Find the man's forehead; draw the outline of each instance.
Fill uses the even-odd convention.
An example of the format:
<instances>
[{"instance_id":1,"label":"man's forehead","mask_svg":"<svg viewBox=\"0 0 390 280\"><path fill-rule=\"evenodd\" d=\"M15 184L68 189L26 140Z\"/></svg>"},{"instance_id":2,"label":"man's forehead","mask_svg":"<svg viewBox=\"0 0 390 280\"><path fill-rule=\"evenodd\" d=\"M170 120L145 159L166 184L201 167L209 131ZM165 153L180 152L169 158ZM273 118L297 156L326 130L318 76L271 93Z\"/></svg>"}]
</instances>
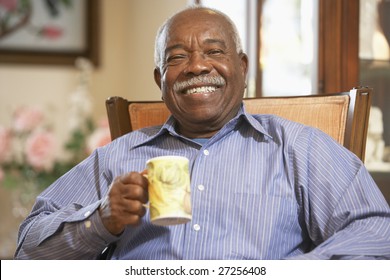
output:
<instances>
[{"instance_id":1,"label":"man's forehead","mask_svg":"<svg viewBox=\"0 0 390 280\"><path fill-rule=\"evenodd\" d=\"M215 18L202 18L196 17L192 20L187 17L181 17L174 20L167 25L163 33L163 37L165 42L171 42L180 41L184 39L189 38L193 36L199 38L202 42L209 43L218 43L225 42L231 34L231 28L224 19L219 17Z\"/></svg>"}]
</instances>

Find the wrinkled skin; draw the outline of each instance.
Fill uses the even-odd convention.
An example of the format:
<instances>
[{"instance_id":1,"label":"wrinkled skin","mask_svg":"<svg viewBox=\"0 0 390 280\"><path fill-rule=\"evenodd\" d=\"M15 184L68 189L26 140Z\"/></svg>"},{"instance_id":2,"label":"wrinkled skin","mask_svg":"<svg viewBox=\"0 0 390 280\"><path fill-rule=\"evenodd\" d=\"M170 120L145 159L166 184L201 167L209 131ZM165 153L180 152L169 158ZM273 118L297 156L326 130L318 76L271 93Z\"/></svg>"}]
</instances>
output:
<instances>
[{"instance_id":1,"label":"wrinkled skin","mask_svg":"<svg viewBox=\"0 0 390 280\"><path fill-rule=\"evenodd\" d=\"M167 26L162 39L162 46L159 50L162 57L162 64L154 69L154 77L157 84L160 88L164 102L178 122L178 131L184 136L191 138L206 138L210 137L220 130L225 124L235 116L239 109L243 96L248 63L247 56L243 53L237 53L236 46L233 39L231 26L223 17L207 9L185 10L175 16ZM147 180L141 173L131 172L115 179L109 192L110 215L103 215L102 208L100 211L104 225L113 234L119 235L127 225L137 226L146 212L143 204L148 201ZM174 83L187 81L195 77L223 77L223 84L212 81L199 81L175 90Z\"/></svg>"}]
</instances>

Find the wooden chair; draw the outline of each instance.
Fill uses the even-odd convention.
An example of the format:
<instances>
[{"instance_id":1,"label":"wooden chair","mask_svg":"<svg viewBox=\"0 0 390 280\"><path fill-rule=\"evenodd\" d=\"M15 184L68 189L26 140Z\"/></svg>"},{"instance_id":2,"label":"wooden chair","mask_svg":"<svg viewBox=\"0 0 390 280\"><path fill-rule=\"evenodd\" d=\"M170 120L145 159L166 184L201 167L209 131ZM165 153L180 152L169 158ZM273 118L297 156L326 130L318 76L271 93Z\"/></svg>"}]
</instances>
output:
<instances>
[{"instance_id":1,"label":"wooden chair","mask_svg":"<svg viewBox=\"0 0 390 280\"><path fill-rule=\"evenodd\" d=\"M365 149L372 89L364 87L359 87L346 92L336 93L335 94L277 97L245 98L244 101L246 108L250 113L257 114L274 114L298 122L318 128L331 136L341 144L354 153L364 162ZM106 106L111 134L111 138L114 139L127 133L144 127L163 124L170 114L163 101L136 102L131 102L121 97L115 96L106 100Z\"/></svg>"}]
</instances>

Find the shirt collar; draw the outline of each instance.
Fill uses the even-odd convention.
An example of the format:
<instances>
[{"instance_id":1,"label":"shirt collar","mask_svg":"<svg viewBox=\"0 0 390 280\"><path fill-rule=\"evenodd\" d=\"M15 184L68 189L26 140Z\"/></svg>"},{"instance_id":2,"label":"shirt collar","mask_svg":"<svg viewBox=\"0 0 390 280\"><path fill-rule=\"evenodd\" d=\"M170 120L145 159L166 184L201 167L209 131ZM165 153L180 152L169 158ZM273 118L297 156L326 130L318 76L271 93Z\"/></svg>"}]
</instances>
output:
<instances>
[{"instance_id":1,"label":"shirt collar","mask_svg":"<svg viewBox=\"0 0 390 280\"><path fill-rule=\"evenodd\" d=\"M242 103L240 110L237 115L238 118L242 117L241 118L244 120L250 125L251 125L253 129L254 129L258 132L272 139L272 137L261 124L259 120L255 118L252 114L249 114L246 110L245 105Z\"/></svg>"},{"instance_id":2,"label":"shirt collar","mask_svg":"<svg viewBox=\"0 0 390 280\"><path fill-rule=\"evenodd\" d=\"M221 130L224 133L233 129L242 121L243 121L250 125L253 129L262 134L272 139L272 137L265 129L257 119L247 112L243 103L242 103L240 108L235 118L229 121ZM143 145L159 137L167 134L167 133L175 137L186 138L181 135L177 133L175 129L176 123L175 118L171 115L158 131L157 133L145 139L139 143L134 146L133 148Z\"/></svg>"}]
</instances>

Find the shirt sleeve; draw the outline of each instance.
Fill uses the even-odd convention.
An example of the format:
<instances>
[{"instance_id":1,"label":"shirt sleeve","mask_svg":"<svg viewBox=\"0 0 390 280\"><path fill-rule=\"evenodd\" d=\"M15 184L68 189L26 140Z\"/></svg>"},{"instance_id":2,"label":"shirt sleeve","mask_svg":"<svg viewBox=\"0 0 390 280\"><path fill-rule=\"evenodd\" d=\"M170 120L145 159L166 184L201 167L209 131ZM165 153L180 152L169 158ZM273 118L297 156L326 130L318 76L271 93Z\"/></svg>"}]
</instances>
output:
<instances>
[{"instance_id":1,"label":"shirt sleeve","mask_svg":"<svg viewBox=\"0 0 390 280\"><path fill-rule=\"evenodd\" d=\"M390 211L389 206L364 165L357 157L328 136L317 130L306 130L296 141L293 151L293 162L295 169L297 195L300 206L300 216L302 226L313 243L313 249L309 253L293 257L299 259L385 259L390 258Z\"/></svg>"},{"instance_id":2,"label":"shirt sleeve","mask_svg":"<svg viewBox=\"0 0 390 280\"><path fill-rule=\"evenodd\" d=\"M112 180L104 171L104 148L96 151L81 163L60 178L37 197L36 202L30 214L20 226L17 249L15 255L15 259L96 259L109 243L116 241L118 237L111 235L105 228L97 210Z\"/></svg>"}]
</instances>

